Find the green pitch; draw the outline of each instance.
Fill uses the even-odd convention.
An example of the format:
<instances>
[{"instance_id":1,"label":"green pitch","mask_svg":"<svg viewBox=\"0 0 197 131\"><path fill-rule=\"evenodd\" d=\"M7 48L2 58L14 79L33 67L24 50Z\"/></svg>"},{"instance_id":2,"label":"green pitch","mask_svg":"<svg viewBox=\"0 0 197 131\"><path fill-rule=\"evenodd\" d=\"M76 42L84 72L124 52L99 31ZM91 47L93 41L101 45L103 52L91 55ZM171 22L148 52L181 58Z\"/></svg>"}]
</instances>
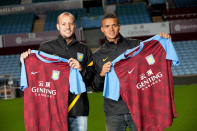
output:
<instances>
[{"instance_id":1,"label":"green pitch","mask_svg":"<svg viewBox=\"0 0 197 131\"><path fill-rule=\"evenodd\" d=\"M197 97L197 85L187 85L183 86L175 86L174 90L175 98L175 102L176 108L178 115L178 117L174 119L173 125L169 128L165 130L168 131L197 131L197 101L196 103ZM0 131L25 131L24 127L23 112L23 98L16 98L18 99L8 100L0 100ZM89 93L88 95L90 103L90 112L88 122L88 131L105 131L105 119L103 109L103 100L102 93Z\"/></svg>"}]
</instances>

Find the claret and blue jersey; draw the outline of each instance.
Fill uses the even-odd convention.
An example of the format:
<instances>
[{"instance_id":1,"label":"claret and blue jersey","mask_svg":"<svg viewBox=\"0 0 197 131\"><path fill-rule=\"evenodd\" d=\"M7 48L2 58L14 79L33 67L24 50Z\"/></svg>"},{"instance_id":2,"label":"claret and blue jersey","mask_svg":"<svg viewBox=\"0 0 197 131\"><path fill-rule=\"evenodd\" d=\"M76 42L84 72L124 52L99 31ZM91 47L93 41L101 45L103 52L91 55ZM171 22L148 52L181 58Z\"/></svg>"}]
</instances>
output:
<instances>
[{"instance_id":1,"label":"claret and blue jersey","mask_svg":"<svg viewBox=\"0 0 197 131\"><path fill-rule=\"evenodd\" d=\"M79 94L86 91L85 85L81 76L81 75L77 69L71 68L69 66L65 69L68 70L70 70L69 77L69 82L70 88L69 88L71 93L75 94ZM51 65L59 63L60 64L61 62L66 64L67 63L68 65L68 60L64 58L61 58L61 57L48 54L41 51L31 50L31 54L33 54L37 57L40 62L42 61L44 63L52 63L50 64L45 64L47 65ZM24 91L24 89L28 87L27 78L26 70L24 61L22 61L21 76L21 90ZM50 78L57 79L59 71L55 71L54 69L52 77ZM39 64L35 64L34 66L39 66Z\"/></svg>"},{"instance_id":2,"label":"claret and blue jersey","mask_svg":"<svg viewBox=\"0 0 197 131\"><path fill-rule=\"evenodd\" d=\"M104 91L103 93L104 97L117 101L119 99L120 95L128 107L132 117L139 131L152 129L153 130L163 130L168 127L172 124L172 118L177 116L174 104L173 93L173 79L171 69L171 64L179 65L179 61L176 52L170 39L166 39L157 35L153 37L140 43L138 47L128 50L121 55L112 62L112 67L109 73L106 74L105 79Z\"/></svg>"},{"instance_id":3,"label":"claret and blue jersey","mask_svg":"<svg viewBox=\"0 0 197 131\"><path fill-rule=\"evenodd\" d=\"M25 126L26 130L55 130L59 131L68 130L67 120L68 118L68 95L69 91L74 94L78 94L82 93L86 91L85 85L81 76L80 72L76 69L71 68L69 65L68 60L57 56L47 54L41 51L32 50L30 55L22 62L21 75L21 88L24 92L24 116Z\"/></svg>"}]
</instances>

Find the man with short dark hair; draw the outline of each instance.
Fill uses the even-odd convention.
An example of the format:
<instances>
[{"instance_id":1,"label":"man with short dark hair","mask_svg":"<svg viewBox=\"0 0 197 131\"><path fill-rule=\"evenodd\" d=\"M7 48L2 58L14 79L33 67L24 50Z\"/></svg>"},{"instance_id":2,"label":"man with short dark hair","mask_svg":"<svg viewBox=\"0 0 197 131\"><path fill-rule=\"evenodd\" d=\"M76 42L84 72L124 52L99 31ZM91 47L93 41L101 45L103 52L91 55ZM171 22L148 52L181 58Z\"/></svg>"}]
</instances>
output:
<instances>
[{"instance_id":1,"label":"man with short dark hair","mask_svg":"<svg viewBox=\"0 0 197 131\"><path fill-rule=\"evenodd\" d=\"M112 65L111 61L112 61L120 55L127 50L135 47L139 45L140 41L140 40L124 38L119 32L120 30L120 25L117 16L113 14L108 14L103 17L102 22L101 31L104 33L105 37L105 44L98 49L93 56L95 68L96 68L97 73L94 80L94 85L97 90L103 90L104 83L104 79L107 72L109 72ZM109 131L126 131L126 127L128 126L131 131L136 130L138 130L137 129L130 114L129 110L127 106L120 96L119 101L115 101L107 98L104 98L104 108L106 123L106 130ZM160 33L160 37L161 36L165 38L169 38L170 36L169 35L164 33Z\"/></svg>"}]
</instances>

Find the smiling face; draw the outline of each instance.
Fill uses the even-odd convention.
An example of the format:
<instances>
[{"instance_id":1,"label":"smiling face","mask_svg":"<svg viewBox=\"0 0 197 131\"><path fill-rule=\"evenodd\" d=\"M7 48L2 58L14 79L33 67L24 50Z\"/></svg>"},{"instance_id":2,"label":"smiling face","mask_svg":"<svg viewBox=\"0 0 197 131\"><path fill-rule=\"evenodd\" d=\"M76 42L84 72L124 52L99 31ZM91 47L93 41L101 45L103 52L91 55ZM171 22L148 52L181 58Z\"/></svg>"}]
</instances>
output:
<instances>
[{"instance_id":1,"label":"smiling face","mask_svg":"<svg viewBox=\"0 0 197 131\"><path fill-rule=\"evenodd\" d=\"M120 26L118 22L118 19L116 18L107 18L103 20L102 23L101 31L103 32L108 41L113 42L118 38L119 34Z\"/></svg>"},{"instance_id":2,"label":"smiling face","mask_svg":"<svg viewBox=\"0 0 197 131\"><path fill-rule=\"evenodd\" d=\"M67 13L62 13L64 14L59 15L58 20L58 22L56 26L60 34L64 39L68 39L72 37L73 37L76 27L75 20L73 16L71 14Z\"/></svg>"}]
</instances>

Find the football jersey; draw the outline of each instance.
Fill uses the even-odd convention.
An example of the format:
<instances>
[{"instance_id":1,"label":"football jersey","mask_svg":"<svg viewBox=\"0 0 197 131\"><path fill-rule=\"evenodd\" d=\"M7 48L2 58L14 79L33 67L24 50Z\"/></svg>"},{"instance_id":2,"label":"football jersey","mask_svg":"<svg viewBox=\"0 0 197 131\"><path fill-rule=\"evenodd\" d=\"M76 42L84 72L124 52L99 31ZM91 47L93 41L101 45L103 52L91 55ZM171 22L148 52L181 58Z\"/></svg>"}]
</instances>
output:
<instances>
[{"instance_id":1,"label":"football jersey","mask_svg":"<svg viewBox=\"0 0 197 131\"><path fill-rule=\"evenodd\" d=\"M171 125L173 118L177 116L174 103L173 94L173 79L171 69L171 64L178 65L179 61L172 43L170 39L166 39L157 35L147 40L142 42L141 41L140 46L133 49L131 49L125 52L112 62L113 65L110 72L106 74L105 81L105 91L103 95L108 98L115 100L119 100L118 99L120 95L128 107L131 115L139 131L146 130L163 130Z\"/></svg>"},{"instance_id":2,"label":"football jersey","mask_svg":"<svg viewBox=\"0 0 197 131\"><path fill-rule=\"evenodd\" d=\"M77 94L82 93L86 91L85 85L79 72L77 69L74 69L69 66L68 60L57 56L51 55L45 53L40 51L32 50L30 55L22 62L21 75L21 90L24 90L24 118L26 131L67 131L68 129L68 97L69 89L72 93Z\"/></svg>"}]
</instances>

